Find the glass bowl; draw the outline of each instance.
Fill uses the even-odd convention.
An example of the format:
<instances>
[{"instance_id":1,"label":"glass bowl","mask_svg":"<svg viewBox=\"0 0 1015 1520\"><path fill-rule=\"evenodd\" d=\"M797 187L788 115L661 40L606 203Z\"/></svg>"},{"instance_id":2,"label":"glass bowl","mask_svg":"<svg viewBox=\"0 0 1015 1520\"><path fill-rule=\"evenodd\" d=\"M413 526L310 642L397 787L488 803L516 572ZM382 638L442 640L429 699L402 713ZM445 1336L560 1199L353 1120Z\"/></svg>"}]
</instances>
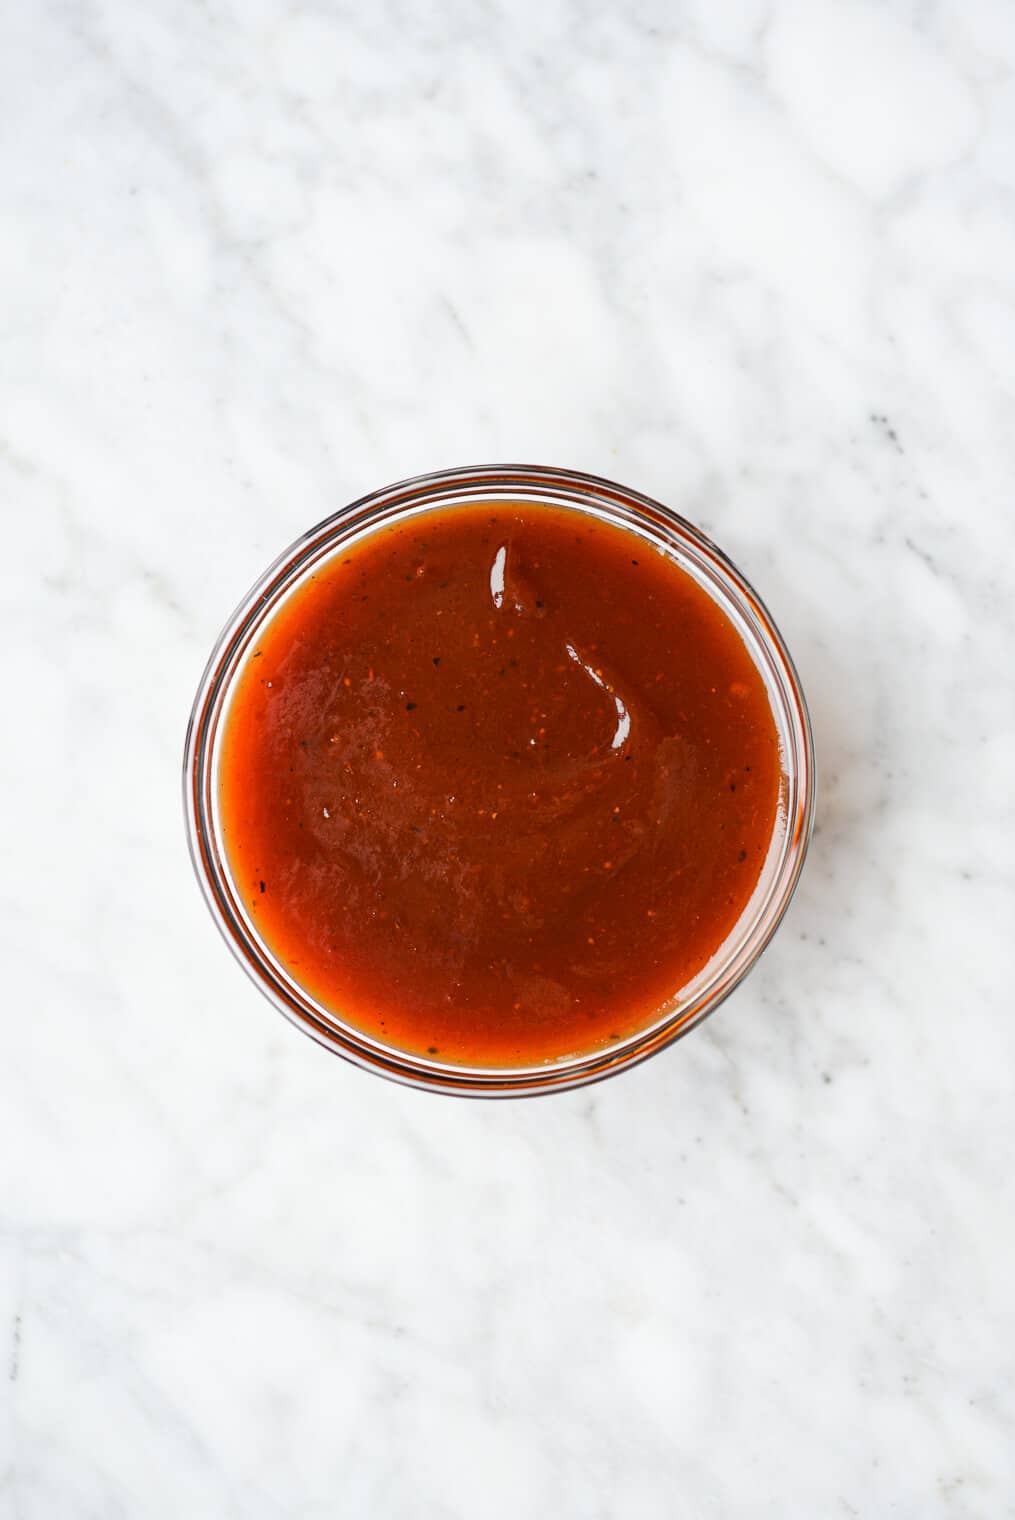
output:
<instances>
[{"instance_id":1,"label":"glass bowl","mask_svg":"<svg viewBox=\"0 0 1015 1520\"><path fill-rule=\"evenodd\" d=\"M811 832L815 787L813 742L805 700L791 658L764 604L730 560L694 527L660 503L601 478L553 468L505 465L458 469L416 477L364 497L324 520L291 545L252 587L219 636L199 686L187 732L183 777L186 824L193 865L214 921L241 965L274 1006L321 1044L367 1070L428 1091L473 1096L506 1097L566 1090L611 1076L655 1054L695 1027L733 991L757 960L779 925L799 878ZM689 984L676 991L669 1006L644 1029L609 1046L534 1066L462 1067L400 1050L370 1037L309 996L262 942L232 879L224 849L218 805L218 738L237 674L249 649L282 600L324 561L374 529L437 507L498 502L506 499L565 506L628 529L668 553L717 602L741 634L767 689L781 749L782 783L777 823L756 888L725 942Z\"/></svg>"}]
</instances>

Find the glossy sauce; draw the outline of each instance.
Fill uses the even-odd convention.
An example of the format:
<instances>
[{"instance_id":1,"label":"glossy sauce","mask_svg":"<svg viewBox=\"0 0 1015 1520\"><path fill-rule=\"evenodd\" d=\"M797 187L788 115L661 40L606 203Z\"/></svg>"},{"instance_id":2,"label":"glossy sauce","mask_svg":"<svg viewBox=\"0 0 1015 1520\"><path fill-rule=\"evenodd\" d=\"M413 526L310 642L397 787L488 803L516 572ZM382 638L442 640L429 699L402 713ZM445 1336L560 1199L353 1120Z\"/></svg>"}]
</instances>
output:
<instances>
[{"instance_id":1,"label":"glossy sauce","mask_svg":"<svg viewBox=\"0 0 1015 1520\"><path fill-rule=\"evenodd\" d=\"M591 1050L646 1026L719 948L752 894L777 823L781 770L776 730L763 683L734 626L688 574L638 535L565 508L513 503L434 510L365 537L322 567L273 615L240 675L222 733L219 801L230 870L261 937L301 986L344 1020L385 1043L452 1063L518 1066Z\"/></svg>"}]
</instances>

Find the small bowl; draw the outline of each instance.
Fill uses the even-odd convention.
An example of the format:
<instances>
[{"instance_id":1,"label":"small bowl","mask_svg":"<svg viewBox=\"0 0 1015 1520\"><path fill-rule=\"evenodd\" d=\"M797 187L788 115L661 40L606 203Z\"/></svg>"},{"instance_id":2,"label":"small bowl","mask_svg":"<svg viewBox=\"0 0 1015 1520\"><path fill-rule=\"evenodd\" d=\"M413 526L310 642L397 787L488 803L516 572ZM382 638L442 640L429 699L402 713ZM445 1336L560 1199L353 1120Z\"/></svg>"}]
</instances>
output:
<instances>
[{"instance_id":1,"label":"small bowl","mask_svg":"<svg viewBox=\"0 0 1015 1520\"><path fill-rule=\"evenodd\" d=\"M505 1097L562 1091L609 1077L662 1050L700 1023L732 992L758 959L778 927L798 881L811 833L815 788L813 740L804 696L790 656L766 607L731 561L694 527L663 505L614 483L590 475L544 467L505 465L458 469L416 477L360 499L324 520L289 547L253 586L219 636L197 692L187 733L183 777L187 833L194 867L213 918L240 964L277 1009L320 1043L366 1070L428 1091L472 1096ZM782 784L776 826L755 891L726 940L693 980L677 991L666 1010L636 1034L590 1052L531 1066L465 1068L388 1046L350 1025L307 994L271 953L245 910L228 865L218 804L218 741L238 671L260 631L284 599L324 561L372 530L438 507L499 502L506 499L565 506L632 531L667 553L715 600L741 634L767 690L781 748Z\"/></svg>"}]
</instances>

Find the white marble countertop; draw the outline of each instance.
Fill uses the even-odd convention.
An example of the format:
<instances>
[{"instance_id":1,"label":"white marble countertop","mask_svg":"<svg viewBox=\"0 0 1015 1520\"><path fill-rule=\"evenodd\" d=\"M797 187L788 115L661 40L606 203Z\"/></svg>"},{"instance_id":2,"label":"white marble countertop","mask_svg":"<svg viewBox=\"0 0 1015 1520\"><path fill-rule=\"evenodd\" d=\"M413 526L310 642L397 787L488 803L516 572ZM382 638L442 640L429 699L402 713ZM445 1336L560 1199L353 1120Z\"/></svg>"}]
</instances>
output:
<instances>
[{"instance_id":1,"label":"white marble countertop","mask_svg":"<svg viewBox=\"0 0 1015 1520\"><path fill-rule=\"evenodd\" d=\"M995 1517L1015 1514L1015 896L1012 785L1015 774L1015 13L1004 0L862 3L404 5L38 0L0 16L0 499L8 547L2 570L5 1043L0 1078L0 1340L4 1347L0 1514L24 1520L130 1517L719 1520L723 1517ZM190 875L177 779L190 698L219 624L258 572L301 529L365 490L425 469L500 459L566 464L615 477L683 509L729 549L768 600L797 657L813 708L822 783L817 836L796 903L757 972L700 1032L631 1074L576 1095L497 1106L435 1099L364 1076L295 1033L247 983L220 943Z\"/></svg>"}]
</instances>

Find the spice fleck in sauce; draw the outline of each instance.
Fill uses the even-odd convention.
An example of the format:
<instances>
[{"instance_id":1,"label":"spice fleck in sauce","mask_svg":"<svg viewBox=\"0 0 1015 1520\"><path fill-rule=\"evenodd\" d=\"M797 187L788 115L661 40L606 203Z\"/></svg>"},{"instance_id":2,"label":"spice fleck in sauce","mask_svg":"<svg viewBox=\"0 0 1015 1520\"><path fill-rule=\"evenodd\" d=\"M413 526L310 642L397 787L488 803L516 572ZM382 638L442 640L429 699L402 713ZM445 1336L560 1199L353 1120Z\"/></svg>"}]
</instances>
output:
<instances>
[{"instance_id":1,"label":"spice fleck in sauce","mask_svg":"<svg viewBox=\"0 0 1015 1520\"><path fill-rule=\"evenodd\" d=\"M755 886L778 818L781 769L776 729L763 683L734 626L686 572L637 535L572 510L522 502L435 510L365 537L324 565L273 615L240 674L221 743L220 809L231 873L262 938L302 987L345 1021L393 1046L453 1063L512 1066L584 1052L645 1027L706 963L738 919Z\"/></svg>"}]
</instances>

